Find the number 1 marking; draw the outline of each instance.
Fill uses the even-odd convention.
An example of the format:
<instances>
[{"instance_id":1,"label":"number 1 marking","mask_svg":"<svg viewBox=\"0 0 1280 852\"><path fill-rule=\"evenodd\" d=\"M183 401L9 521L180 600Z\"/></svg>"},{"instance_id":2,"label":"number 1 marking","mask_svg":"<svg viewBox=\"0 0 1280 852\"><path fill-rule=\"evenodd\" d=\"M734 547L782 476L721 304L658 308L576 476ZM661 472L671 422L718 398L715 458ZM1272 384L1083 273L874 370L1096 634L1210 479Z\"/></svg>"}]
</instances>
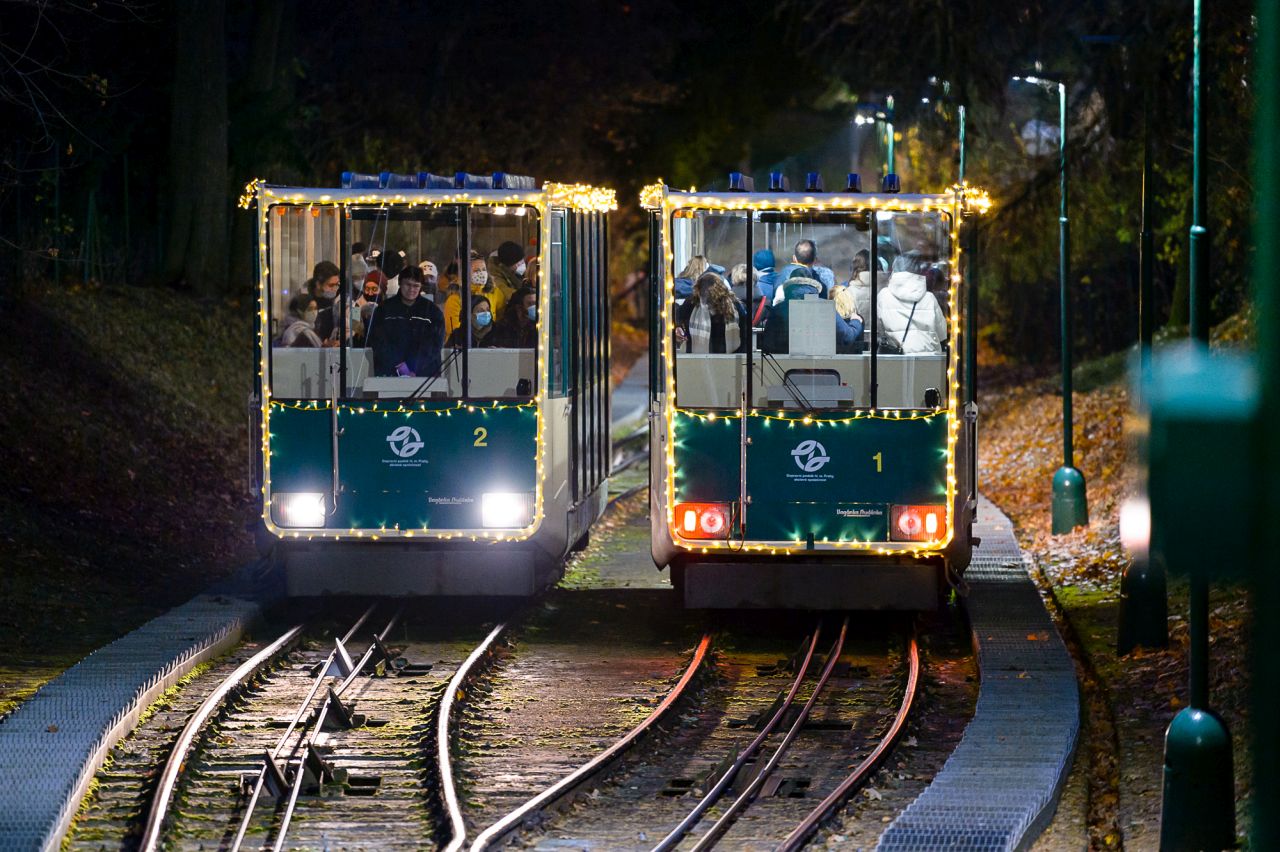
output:
<instances>
[{"instance_id":1,"label":"number 1 marking","mask_svg":"<svg viewBox=\"0 0 1280 852\"><path fill-rule=\"evenodd\" d=\"M487 430L483 427L478 427L474 430L475 440L472 446L481 447L487 447Z\"/></svg>"},{"instance_id":2,"label":"number 1 marking","mask_svg":"<svg viewBox=\"0 0 1280 852\"><path fill-rule=\"evenodd\" d=\"M875 460L877 473L882 473L882 455L879 451L871 457Z\"/></svg>"}]
</instances>

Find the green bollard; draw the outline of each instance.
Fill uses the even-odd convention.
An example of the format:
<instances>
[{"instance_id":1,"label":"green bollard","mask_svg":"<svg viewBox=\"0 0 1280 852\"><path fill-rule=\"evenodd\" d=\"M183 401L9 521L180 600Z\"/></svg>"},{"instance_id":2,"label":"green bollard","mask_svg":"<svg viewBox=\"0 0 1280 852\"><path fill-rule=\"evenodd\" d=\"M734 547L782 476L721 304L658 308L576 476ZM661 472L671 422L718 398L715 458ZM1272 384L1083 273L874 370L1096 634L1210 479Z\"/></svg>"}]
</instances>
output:
<instances>
[{"instance_id":1,"label":"green bollard","mask_svg":"<svg viewBox=\"0 0 1280 852\"><path fill-rule=\"evenodd\" d=\"M1229 849L1236 845L1234 814L1234 780L1231 738L1223 721L1210 710L1187 707L1175 716L1166 733L1160 852L1194 852Z\"/></svg>"},{"instance_id":2,"label":"green bollard","mask_svg":"<svg viewBox=\"0 0 1280 852\"><path fill-rule=\"evenodd\" d=\"M1055 472L1052 482L1052 533L1056 535L1069 533L1078 526L1086 526L1088 522L1087 496L1084 477L1078 469L1064 465Z\"/></svg>"},{"instance_id":3,"label":"green bollard","mask_svg":"<svg viewBox=\"0 0 1280 852\"><path fill-rule=\"evenodd\" d=\"M1144 554L1137 554L1122 576L1120 591L1121 602L1118 627L1117 652L1120 657L1126 655L1137 647L1156 648L1168 648L1168 613L1166 572L1163 565Z\"/></svg>"}]
</instances>

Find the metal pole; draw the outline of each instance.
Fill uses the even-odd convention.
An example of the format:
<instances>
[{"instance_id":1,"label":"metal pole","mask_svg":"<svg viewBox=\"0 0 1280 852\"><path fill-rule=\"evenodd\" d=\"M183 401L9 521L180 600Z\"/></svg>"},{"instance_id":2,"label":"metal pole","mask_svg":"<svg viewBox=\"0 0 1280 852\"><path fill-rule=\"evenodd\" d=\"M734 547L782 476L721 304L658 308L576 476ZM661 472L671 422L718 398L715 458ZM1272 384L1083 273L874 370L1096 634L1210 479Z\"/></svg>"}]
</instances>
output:
<instances>
[{"instance_id":1,"label":"metal pole","mask_svg":"<svg viewBox=\"0 0 1280 852\"><path fill-rule=\"evenodd\" d=\"M959 146L958 182L963 183L965 179L966 171L966 109L964 105L959 105L958 112L959 134L958 132Z\"/></svg>"},{"instance_id":2,"label":"metal pole","mask_svg":"<svg viewBox=\"0 0 1280 852\"><path fill-rule=\"evenodd\" d=\"M1272 273L1280 259L1280 171L1272 155L1280 144L1280 6L1267 0L1257 3L1256 45L1254 83L1256 93L1254 149L1255 195L1254 241L1257 254L1253 267L1255 308L1258 319L1258 356L1263 423L1275 423L1280 417L1280 323L1276 319L1280 304L1280 284ZM1273 722L1280 699L1280 657L1274 651L1280 644L1280 618L1270 606L1264 605L1254 607L1251 650L1253 786L1251 849L1280 848L1280 730ZM1272 568L1263 542L1256 538L1252 541L1252 578L1255 601L1274 601L1280 592L1280 576ZM1263 504L1260 517L1273 517L1280 508L1280 498L1272 488L1256 488L1255 493ZM1274 440L1261 442L1262 454L1258 471L1273 470L1280 461L1280 447Z\"/></svg>"},{"instance_id":3,"label":"metal pole","mask_svg":"<svg viewBox=\"0 0 1280 852\"><path fill-rule=\"evenodd\" d=\"M1205 223L1205 216L1207 212L1205 184L1203 178L1205 131L1201 58L1201 48L1203 37L1203 20L1200 0L1194 0L1193 91L1193 203L1192 222L1189 234L1189 299L1190 335L1192 339L1208 344L1208 332L1205 290L1208 283L1208 254L1210 246L1208 229Z\"/></svg>"},{"instance_id":4,"label":"metal pole","mask_svg":"<svg viewBox=\"0 0 1280 852\"><path fill-rule=\"evenodd\" d=\"M1165 737L1161 826L1161 850L1226 849L1235 843L1234 778L1231 735L1224 721L1209 708L1208 658L1209 648L1209 565L1194 559L1188 567L1190 590L1189 614L1189 706L1178 713L1171 722ZM1194 0L1193 89L1193 219L1191 227L1189 261L1192 339L1207 344L1207 328L1200 284L1208 282L1208 232L1204 226L1203 120L1201 97L1201 0ZM1233 447L1232 452L1248 452L1246 447ZM1171 561L1179 554L1173 552L1166 554Z\"/></svg>"},{"instance_id":5,"label":"metal pole","mask_svg":"<svg viewBox=\"0 0 1280 852\"><path fill-rule=\"evenodd\" d=\"M1067 534L1076 527L1088 524L1087 493L1084 477L1074 465L1072 403L1072 317L1069 292L1069 246L1067 150L1067 99L1065 82L1057 81L1060 121L1060 158L1059 272L1060 284L1061 352L1063 408L1063 465L1054 475L1052 485L1052 534Z\"/></svg>"},{"instance_id":6,"label":"metal pole","mask_svg":"<svg viewBox=\"0 0 1280 852\"><path fill-rule=\"evenodd\" d=\"M887 168L887 173L896 173L896 156L894 132L894 100L892 96L888 96L886 100L887 127L888 137Z\"/></svg>"},{"instance_id":7,"label":"metal pole","mask_svg":"<svg viewBox=\"0 0 1280 852\"><path fill-rule=\"evenodd\" d=\"M1167 581L1163 560L1150 553L1148 548L1146 552L1134 553L1132 562L1122 574L1117 637L1117 654L1126 655L1136 647L1163 648L1168 646L1168 614ZM1144 387L1150 376L1152 339L1154 324L1152 215L1151 99L1144 91L1144 127L1141 208L1139 312L1140 355L1138 395L1145 393ZM1140 410L1144 404L1140 395L1136 404Z\"/></svg>"},{"instance_id":8,"label":"metal pole","mask_svg":"<svg viewBox=\"0 0 1280 852\"><path fill-rule=\"evenodd\" d=\"M1065 83L1058 82L1060 118L1060 166L1059 263L1061 330L1061 351L1063 406L1063 467L1074 468L1072 417L1072 361L1071 357L1072 335L1072 316L1069 293L1069 263L1068 177L1067 172L1066 137L1067 131Z\"/></svg>"},{"instance_id":9,"label":"metal pole","mask_svg":"<svg viewBox=\"0 0 1280 852\"><path fill-rule=\"evenodd\" d=\"M871 287L870 316L870 354L869 405L872 410L876 409L878 398L878 383L877 364L878 342L878 224L875 209L867 210L870 221L870 247L869 260Z\"/></svg>"}]
</instances>

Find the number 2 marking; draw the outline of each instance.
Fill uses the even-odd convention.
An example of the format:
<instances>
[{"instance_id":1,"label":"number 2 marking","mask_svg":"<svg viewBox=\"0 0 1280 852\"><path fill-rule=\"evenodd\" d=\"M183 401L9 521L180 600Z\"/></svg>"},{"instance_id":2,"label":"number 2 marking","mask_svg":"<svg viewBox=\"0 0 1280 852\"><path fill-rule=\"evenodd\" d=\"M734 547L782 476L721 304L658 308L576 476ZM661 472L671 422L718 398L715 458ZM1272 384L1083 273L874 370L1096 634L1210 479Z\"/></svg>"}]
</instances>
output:
<instances>
[{"instance_id":1,"label":"number 2 marking","mask_svg":"<svg viewBox=\"0 0 1280 852\"><path fill-rule=\"evenodd\" d=\"M882 473L882 455L879 451L871 457L875 460L877 473Z\"/></svg>"},{"instance_id":2,"label":"number 2 marking","mask_svg":"<svg viewBox=\"0 0 1280 852\"><path fill-rule=\"evenodd\" d=\"M488 433L484 427L478 427L474 430L475 440L472 446L479 447L487 447L487 441L486 441Z\"/></svg>"}]
</instances>

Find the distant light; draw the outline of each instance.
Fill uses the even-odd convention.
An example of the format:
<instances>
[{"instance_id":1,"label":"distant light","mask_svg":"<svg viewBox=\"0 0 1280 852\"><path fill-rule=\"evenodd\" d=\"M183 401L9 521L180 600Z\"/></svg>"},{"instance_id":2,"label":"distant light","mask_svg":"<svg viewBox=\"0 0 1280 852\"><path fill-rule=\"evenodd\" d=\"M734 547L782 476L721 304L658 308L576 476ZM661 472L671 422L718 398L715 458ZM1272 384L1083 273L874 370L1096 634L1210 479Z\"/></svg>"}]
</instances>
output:
<instances>
[{"instance_id":1,"label":"distant light","mask_svg":"<svg viewBox=\"0 0 1280 852\"><path fill-rule=\"evenodd\" d=\"M1138 558L1146 557L1150 546L1151 528L1151 515L1149 501L1144 497L1134 497L1126 500L1121 505L1119 515L1119 532L1122 545L1129 554Z\"/></svg>"},{"instance_id":2,"label":"distant light","mask_svg":"<svg viewBox=\"0 0 1280 852\"><path fill-rule=\"evenodd\" d=\"M922 104L926 104L930 103L930 98L926 97L922 97L921 102Z\"/></svg>"}]
</instances>

